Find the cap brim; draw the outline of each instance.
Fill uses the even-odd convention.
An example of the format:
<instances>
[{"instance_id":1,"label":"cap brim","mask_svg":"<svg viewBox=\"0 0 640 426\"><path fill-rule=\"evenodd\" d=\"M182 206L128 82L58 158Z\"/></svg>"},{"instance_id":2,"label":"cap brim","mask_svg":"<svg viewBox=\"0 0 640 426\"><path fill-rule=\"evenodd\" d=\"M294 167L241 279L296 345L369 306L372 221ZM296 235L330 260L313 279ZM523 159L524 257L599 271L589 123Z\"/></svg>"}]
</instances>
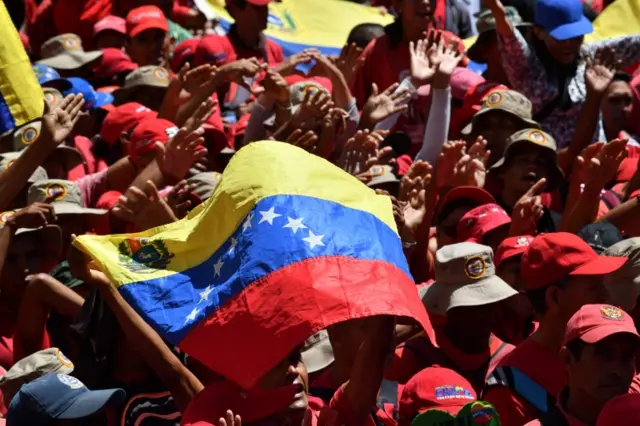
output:
<instances>
[{"instance_id":1,"label":"cap brim","mask_svg":"<svg viewBox=\"0 0 640 426\"><path fill-rule=\"evenodd\" d=\"M499 277L494 275L471 284L459 286L452 286L444 284L440 284L436 281L433 285L429 286L422 299L427 311L441 315L445 315L447 311L453 308L467 306L482 306L502 301L519 293Z\"/></svg>"},{"instance_id":2,"label":"cap brim","mask_svg":"<svg viewBox=\"0 0 640 426\"><path fill-rule=\"evenodd\" d=\"M58 256L62 253L62 233L60 228L56 225L49 225L39 228L19 228L15 234L16 237L35 234L40 242L37 247L40 250L52 253Z\"/></svg>"},{"instance_id":3,"label":"cap brim","mask_svg":"<svg viewBox=\"0 0 640 426\"><path fill-rule=\"evenodd\" d=\"M151 19L146 22L139 25L132 29L129 35L131 37L135 37L144 31L151 29L156 29L161 30L168 33L168 24L163 25L155 19Z\"/></svg>"},{"instance_id":4,"label":"cap brim","mask_svg":"<svg viewBox=\"0 0 640 426\"><path fill-rule=\"evenodd\" d=\"M56 89L62 93L72 88L72 83L65 79L61 78L59 79L54 79L46 81L40 82L41 87L46 87Z\"/></svg>"},{"instance_id":5,"label":"cap brim","mask_svg":"<svg viewBox=\"0 0 640 426\"><path fill-rule=\"evenodd\" d=\"M85 208L78 205L74 203L64 202L54 202L52 204L56 215L65 214L77 214L104 215L109 211L103 209L99 209Z\"/></svg>"},{"instance_id":6,"label":"cap brim","mask_svg":"<svg viewBox=\"0 0 640 426\"><path fill-rule=\"evenodd\" d=\"M84 158L80 152L76 149L68 146L60 145L56 149L64 158L65 166L68 170L72 169L77 166L84 163Z\"/></svg>"},{"instance_id":7,"label":"cap brim","mask_svg":"<svg viewBox=\"0 0 640 426\"><path fill-rule=\"evenodd\" d=\"M549 35L553 38L561 41L583 36L589 34L593 32L593 26L591 22L583 15L580 20L575 22L559 26L550 31L549 30Z\"/></svg>"},{"instance_id":8,"label":"cap brim","mask_svg":"<svg viewBox=\"0 0 640 426\"><path fill-rule=\"evenodd\" d=\"M612 335L625 333L634 336L640 343L640 336L636 331L624 326L624 322L614 323L613 321L609 321L606 325L598 326L591 329L580 336L580 340L584 341L585 343L594 344Z\"/></svg>"},{"instance_id":9,"label":"cap brim","mask_svg":"<svg viewBox=\"0 0 640 426\"><path fill-rule=\"evenodd\" d=\"M627 259L626 257L612 257L599 255L592 260L584 264L572 271L569 275L573 276L596 275L603 275L615 272L619 269L626 263Z\"/></svg>"},{"instance_id":10,"label":"cap brim","mask_svg":"<svg viewBox=\"0 0 640 426\"><path fill-rule=\"evenodd\" d=\"M125 392L121 389L108 389L104 390L87 391L81 394L61 413L55 418L60 419L78 419L87 417L99 411L106 406L121 404L125 399Z\"/></svg>"},{"instance_id":11,"label":"cap brim","mask_svg":"<svg viewBox=\"0 0 640 426\"><path fill-rule=\"evenodd\" d=\"M38 61L35 63L49 66L55 69L72 70L80 68L86 65L88 65L102 57L103 53L102 51L91 51L87 52L81 52L65 53Z\"/></svg>"},{"instance_id":12,"label":"cap brim","mask_svg":"<svg viewBox=\"0 0 640 426\"><path fill-rule=\"evenodd\" d=\"M95 92L95 96L96 96L94 104L92 105L90 109L92 110L103 107L105 106L113 103L115 99L113 95L109 93L99 92Z\"/></svg>"},{"instance_id":13,"label":"cap brim","mask_svg":"<svg viewBox=\"0 0 640 426\"><path fill-rule=\"evenodd\" d=\"M444 207L455 200L464 199L468 199L474 201L479 205L490 204L495 204L496 202L495 198L488 192L482 188L471 186L461 186L453 189L448 192L439 203L438 214L439 215Z\"/></svg>"}]
</instances>

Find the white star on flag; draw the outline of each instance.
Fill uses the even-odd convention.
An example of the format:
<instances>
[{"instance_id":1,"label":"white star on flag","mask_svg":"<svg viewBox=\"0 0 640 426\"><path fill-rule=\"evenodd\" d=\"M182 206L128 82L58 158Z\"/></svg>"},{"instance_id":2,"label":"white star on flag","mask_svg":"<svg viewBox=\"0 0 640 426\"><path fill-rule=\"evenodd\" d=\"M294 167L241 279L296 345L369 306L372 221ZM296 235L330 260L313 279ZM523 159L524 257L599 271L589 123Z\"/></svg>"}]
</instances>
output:
<instances>
[{"instance_id":1,"label":"white star on flag","mask_svg":"<svg viewBox=\"0 0 640 426\"><path fill-rule=\"evenodd\" d=\"M185 324L192 322L195 320L197 315L200 311L196 306L191 312L185 319Z\"/></svg>"},{"instance_id":2,"label":"white star on flag","mask_svg":"<svg viewBox=\"0 0 640 426\"><path fill-rule=\"evenodd\" d=\"M317 246L325 246L325 245L322 241L322 237L323 239L324 235L315 235L310 229L309 232L309 236L305 238L302 240L308 243L309 243L311 249L315 248Z\"/></svg>"},{"instance_id":3,"label":"white star on flag","mask_svg":"<svg viewBox=\"0 0 640 426\"><path fill-rule=\"evenodd\" d=\"M224 263L221 258L220 258L216 264L214 264L214 276L220 276L221 274L221 269L224 264Z\"/></svg>"},{"instance_id":4,"label":"white star on flag","mask_svg":"<svg viewBox=\"0 0 640 426\"><path fill-rule=\"evenodd\" d=\"M208 301L208 298L210 294L213 290L212 286L207 286L203 291L199 293L200 297L200 301L197 303L200 303L204 301Z\"/></svg>"},{"instance_id":5,"label":"white star on flag","mask_svg":"<svg viewBox=\"0 0 640 426\"><path fill-rule=\"evenodd\" d=\"M228 252L231 252L236 248L238 241L237 239L232 237L231 240L231 246Z\"/></svg>"},{"instance_id":6,"label":"white star on flag","mask_svg":"<svg viewBox=\"0 0 640 426\"><path fill-rule=\"evenodd\" d=\"M243 226L243 230L245 230L252 227L251 221L253 218L253 213L250 213L247 217L245 221L242 226Z\"/></svg>"},{"instance_id":7,"label":"white star on flag","mask_svg":"<svg viewBox=\"0 0 640 426\"><path fill-rule=\"evenodd\" d=\"M262 216L262 217L259 222L259 224L264 223L262 222L267 222L271 225L273 225L273 220L276 218L282 216L279 214L275 213L274 208L275 207L271 207L268 211L259 211Z\"/></svg>"},{"instance_id":8,"label":"white star on flag","mask_svg":"<svg viewBox=\"0 0 640 426\"><path fill-rule=\"evenodd\" d=\"M291 228L293 232L293 234L296 234L298 229L305 229L307 228L302 222L304 218L294 219L288 217L288 223L282 227L285 228Z\"/></svg>"}]
</instances>

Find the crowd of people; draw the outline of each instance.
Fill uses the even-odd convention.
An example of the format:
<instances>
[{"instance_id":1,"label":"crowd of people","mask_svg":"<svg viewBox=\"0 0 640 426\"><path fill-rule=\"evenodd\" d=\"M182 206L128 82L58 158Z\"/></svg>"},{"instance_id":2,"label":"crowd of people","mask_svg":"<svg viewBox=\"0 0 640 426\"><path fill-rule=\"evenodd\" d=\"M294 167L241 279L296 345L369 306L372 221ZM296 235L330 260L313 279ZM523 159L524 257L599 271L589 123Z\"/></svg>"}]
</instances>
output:
<instances>
[{"instance_id":1,"label":"crowd of people","mask_svg":"<svg viewBox=\"0 0 640 426\"><path fill-rule=\"evenodd\" d=\"M0 420L10 426L91 425L385 425L623 426L640 424L640 306L640 136L640 33L585 44L599 13L621 0L482 0L475 11L459 0L398 0L365 2L394 17L390 25L360 24L352 29L339 56L328 56L312 47L286 57L280 44L265 36L271 0L225 0L225 8L235 22L229 27L210 21L188 0L29 0L7 3L44 96L43 116L1 135L0 144ZM309 338L247 390L162 339L87 256L72 244L77 235L142 232L180 220L212 197L230 159L245 146L264 140L295 145L334 164L376 192L388 197L415 287L433 328L428 331L411 319L380 315L337 323ZM461 40L475 34L479 36L467 50ZM471 62L485 65L481 74L468 67Z\"/></svg>"}]
</instances>

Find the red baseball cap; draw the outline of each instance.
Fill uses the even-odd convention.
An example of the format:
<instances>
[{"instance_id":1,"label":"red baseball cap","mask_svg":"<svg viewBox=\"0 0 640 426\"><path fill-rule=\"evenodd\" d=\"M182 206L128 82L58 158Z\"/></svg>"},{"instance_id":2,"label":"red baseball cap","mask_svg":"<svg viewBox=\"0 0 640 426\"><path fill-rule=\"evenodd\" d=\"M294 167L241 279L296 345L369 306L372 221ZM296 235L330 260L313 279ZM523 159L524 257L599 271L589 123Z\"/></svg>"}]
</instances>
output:
<instances>
[{"instance_id":1,"label":"red baseball cap","mask_svg":"<svg viewBox=\"0 0 640 426\"><path fill-rule=\"evenodd\" d=\"M111 30L125 35L127 34L126 25L126 21L122 18L117 16L109 15L94 24L93 31L93 38L99 33L106 30Z\"/></svg>"},{"instance_id":2,"label":"red baseball cap","mask_svg":"<svg viewBox=\"0 0 640 426\"><path fill-rule=\"evenodd\" d=\"M133 131L129 143L129 156L136 157L156 150L155 145L158 141L165 145L178 131L178 127L172 122L164 119L154 118L147 118L138 124Z\"/></svg>"},{"instance_id":3,"label":"red baseball cap","mask_svg":"<svg viewBox=\"0 0 640 426\"><path fill-rule=\"evenodd\" d=\"M108 144L114 144L118 139L122 133L130 130L138 123L149 118L155 118L158 114L140 103L130 102L118 106L107 114L101 126L101 136Z\"/></svg>"},{"instance_id":4,"label":"red baseball cap","mask_svg":"<svg viewBox=\"0 0 640 426\"><path fill-rule=\"evenodd\" d=\"M103 52L102 59L99 65L94 68L93 72L96 79L101 79L114 76L121 73L133 71L138 68L137 64L133 62L129 56L121 50L116 48L103 48L102 51Z\"/></svg>"},{"instance_id":5,"label":"red baseball cap","mask_svg":"<svg viewBox=\"0 0 640 426\"><path fill-rule=\"evenodd\" d=\"M470 122L475 113L479 111L483 102L493 91L500 90L508 90L507 86L491 81L483 81L469 88L463 96L463 105L453 115L451 128L457 133Z\"/></svg>"},{"instance_id":6,"label":"red baseball cap","mask_svg":"<svg viewBox=\"0 0 640 426\"><path fill-rule=\"evenodd\" d=\"M517 256L521 256L527 249L534 237L527 235L522 236L509 237L504 240L497 248L494 260L496 267L499 267L502 262Z\"/></svg>"},{"instance_id":7,"label":"red baseball cap","mask_svg":"<svg viewBox=\"0 0 640 426\"><path fill-rule=\"evenodd\" d=\"M500 227L511 223L511 219L505 210L495 203L484 204L469 211L458 221L457 231L458 242L472 242L480 244L485 234Z\"/></svg>"},{"instance_id":8,"label":"red baseball cap","mask_svg":"<svg viewBox=\"0 0 640 426\"><path fill-rule=\"evenodd\" d=\"M477 395L470 383L458 373L450 369L438 367L430 367L422 370L416 374L402 387L400 399L398 406L400 417L410 419L421 413L434 409L441 410L453 414L457 414L459 410L469 402L477 400Z\"/></svg>"},{"instance_id":9,"label":"red baseball cap","mask_svg":"<svg viewBox=\"0 0 640 426\"><path fill-rule=\"evenodd\" d=\"M184 40L175 46L171 63L171 70L177 73L182 67L185 63L193 61L197 47L200 42L200 38L193 38Z\"/></svg>"},{"instance_id":10,"label":"red baseball cap","mask_svg":"<svg viewBox=\"0 0 640 426\"><path fill-rule=\"evenodd\" d=\"M614 334L624 333L634 335L640 343L640 338L632 318L620 308L611 305L601 304L590 304L582 306L567 322L563 339L563 346L577 338L588 344L594 344Z\"/></svg>"},{"instance_id":11,"label":"red baseball cap","mask_svg":"<svg viewBox=\"0 0 640 426\"><path fill-rule=\"evenodd\" d=\"M614 397L607 402L601 410L595 426L635 426L640 425L640 394L634 393L629 393Z\"/></svg>"},{"instance_id":12,"label":"red baseball cap","mask_svg":"<svg viewBox=\"0 0 640 426\"><path fill-rule=\"evenodd\" d=\"M226 380L208 384L188 405L183 414L181 424L198 424L195 422L210 422L217 425L220 418L225 418L227 410L231 410L235 415L239 415L244 423L249 423L262 419L286 409L294 400L295 394L299 392L299 385L293 385L272 389L255 388L250 390L244 390L229 381Z\"/></svg>"},{"instance_id":13,"label":"red baseball cap","mask_svg":"<svg viewBox=\"0 0 640 426\"><path fill-rule=\"evenodd\" d=\"M134 37L143 31L150 29L159 29L168 32L168 22L162 10L155 6L150 5L148 6L142 6L132 9L128 14L126 20L127 33L130 37Z\"/></svg>"},{"instance_id":14,"label":"red baseball cap","mask_svg":"<svg viewBox=\"0 0 640 426\"><path fill-rule=\"evenodd\" d=\"M492 203L494 204L497 202L491 194L482 188L471 186L461 186L450 189L439 202L437 215L440 215L445 206L454 201L461 199L467 199L477 203L479 205Z\"/></svg>"},{"instance_id":15,"label":"red baseball cap","mask_svg":"<svg viewBox=\"0 0 640 426\"><path fill-rule=\"evenodd\" d=\"M535 237L523 255L521 266L521 275L525 280L528 290L538 289L559 281L568 276L597 275L602 275L617 271L628 259L624 257L616 257L600 256L583 240L575 234L563 232L541 234Z\"/></svg>"}]
</instances>

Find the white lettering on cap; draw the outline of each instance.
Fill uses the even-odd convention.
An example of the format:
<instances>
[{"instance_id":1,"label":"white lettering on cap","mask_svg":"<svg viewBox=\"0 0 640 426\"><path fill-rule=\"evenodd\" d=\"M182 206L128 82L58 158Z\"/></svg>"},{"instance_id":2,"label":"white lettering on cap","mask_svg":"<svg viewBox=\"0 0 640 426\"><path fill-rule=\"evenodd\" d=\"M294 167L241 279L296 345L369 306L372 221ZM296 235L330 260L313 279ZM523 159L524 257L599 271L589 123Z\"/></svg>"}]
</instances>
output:
<instances>
[{"instance_id":1,"label":"white lettering on cap","mask_svg":"<svg viewBox=\"0 0 640 426\"><path fill-rule=\"evenodd\" d=\"M160 19L164 17L162 14L156 11L147 11L140 13L131 18L134 23L138 23L144 19Z\"/></svg>"},{"instance_id":2,"label":"white lettering on cap","mask_svg":"<svg viewBox=\"0 0 640 426\"><path fill-rule=\"evenodd\" d=\"M72 389L79 389L85 387L83 383L76 378L71 376L59 373L57 376L58 380L65 385Z\"/></svg>"}]
</instances>

